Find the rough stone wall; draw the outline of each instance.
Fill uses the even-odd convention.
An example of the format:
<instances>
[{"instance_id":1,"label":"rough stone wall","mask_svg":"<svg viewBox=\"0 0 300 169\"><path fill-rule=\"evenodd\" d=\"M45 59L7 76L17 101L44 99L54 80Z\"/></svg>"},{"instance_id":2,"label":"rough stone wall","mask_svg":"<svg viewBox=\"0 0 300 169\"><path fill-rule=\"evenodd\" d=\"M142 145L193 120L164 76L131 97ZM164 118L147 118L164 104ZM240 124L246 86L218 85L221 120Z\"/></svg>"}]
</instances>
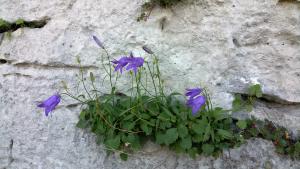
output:
<instances>
[{"instance_id":1,"label":"rough stone wall","mask_svg":"<svg viewBox=\"0 0 300 169\"><path fill-rule=\"evenodd\" d=\"M107 156L102 146L96 146L94 136L75 127L79 110L75 101L65 98L50 118L45 117L41 109L36 109L36 102L45 98L61 89L59 81L64 80L71 86L77 85L75 76L79 69L75 57L80 56L85 70L94 72L103 77L103 70L98 69L100 51L91 39L92 34L98 35L115 58L132 50L137 55L143 55L141 45L148 44L159 56L161 61L163 76L169 89L183 92L185 87L205 84L210 88L215 104L229 108L232 100L232 93L244 92L249 84L255 82L261 83L265 99L259 101L251 114L259 118L267 118L290 129L296 136L300 127L300 2L277 2L277 0L198 0L182 5L177 6L170 10L155 9L147 22L136 22L143 1L133 0L0 0L0 17L13 22L20 17L26 20L38 20L46 17L51 18L44 27L39 29L24 28L13 32L10 38L0 35L0 59L4 59L8 63L0 62L0 168L33 169L33 168L44 169L60 168L65 169L126 168L172 169L187 168L243 168L247 169L254 168L300 168L300 162L276 154L272 143L259 139L250 140L239 148L226 151L220 158L200 157L194 160L182 155L178 155L149 143L142 151L125 162L120 161L119 156ZM161 18L166 18L165 29L161 30L160 22ZM99 88L106 88L99 83Z\"/></svg>"}]
</instances>

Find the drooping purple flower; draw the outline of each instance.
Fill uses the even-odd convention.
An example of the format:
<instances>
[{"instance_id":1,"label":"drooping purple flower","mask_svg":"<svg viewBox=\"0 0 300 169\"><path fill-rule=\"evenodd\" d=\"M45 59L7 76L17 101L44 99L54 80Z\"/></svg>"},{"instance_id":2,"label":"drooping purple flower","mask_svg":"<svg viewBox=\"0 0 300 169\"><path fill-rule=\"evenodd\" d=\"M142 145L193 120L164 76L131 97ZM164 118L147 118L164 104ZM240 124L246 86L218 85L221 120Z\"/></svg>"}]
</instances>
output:
<instances>
[{"instance_id":1,"label":"drooping purple flower","mask_svg":"<svg viewBox=\"0 0 300 169\"><path fill-rule=\"evenodd\" d=\"M49 113L54 110L57 105L59 104L61 96L57 93L58 94L55 94L48 98L48 99L37 105L39 107L45 108L45 114L47 117Z\"/></svg>"},{"instance_id":2,"label":"drooping purple flower","mask_svg":"<svg viewBox=\"0 0 300 169\"><path fill-rule=\"evenodd\" d=\"M122 56L119 60L115 60L111 62L113 63L117 66L115 66L115 71L120 71L121 74L122 72L124 67L129 63L130 59L129 57L124 56L123 58Z\"/></svg>"},{"instance_id":3,"label":"drooping purple flower","mask_svg":"<svg viewBox=\"0 0 300 169\"><path fill-rule=\"evenodd\" d=\"M120 71L121 74L123 70L126 66L126 70L133 70L135 74L136 74L139 67L143 66L144 60L142 57L135 57L132 55L129 57L125 56L120 58L121 59L112 61L115 65L115 71Z\"/></svg>"},{"instance_id":4,"label":"drooping purple flower","mask_svg":"<svg viewBox=\"0 0 300 169\"><path fill-rule=\"evenodd\" d=\"M200 95L200 96L195 97L197 98L192 98L188 99L187 104L188 106L192 108L192 115L196 115L196 114L205 103L206 101L205 97Z\"/></svg>"},{"instance_id":5,"label":"drooping purple flower","mask_svg":"<svg viewBox=\"0 0 300 169\"><path fill-rule=\"evenodd\" d=\"M187 91L185 95L188 97L187 104L186 102L187 106L188 106L192 108L192 114L195 115L196 115L196 114L205 103L206 102L206 98L205 97L201 95L202 89L200 88L193 88L189 89L186 89L186 91Z\"/></svg>"},{"instance_id":6,"label":"drooping purple flower","mask_svg":"<svg viewBox=\"0 0 300 169\"><path fill-rule=\"evenodd\" d=\"M103 49L104 49L104 46L102 42L94 35L92 36L97 45Z\"/></svg>"},{"instance_id":7,"label":"drooping purple flower","mask_svg":"<svg viewBox=\"0 0 300 169\"><path fill-rule=\"evenodd\" d=\"M130 61L127 67L126 66L126 70L133 70L136 75L138 68L143 66L144 60L142 57L132 57L131 56Z\"/></svg>"},{"instance_id":8,"label":"drooping purple flower","mask_svg":"<svg viewBox=\"0 0 300 169\"><path fill-rule=\"evenodd\" d=\"M186 89L186 91L187 91L185 95L191 98L193 98L198 95L202 92L202 89L198 88L194 88L192 89Z\"/></svg>"}]
</instances>

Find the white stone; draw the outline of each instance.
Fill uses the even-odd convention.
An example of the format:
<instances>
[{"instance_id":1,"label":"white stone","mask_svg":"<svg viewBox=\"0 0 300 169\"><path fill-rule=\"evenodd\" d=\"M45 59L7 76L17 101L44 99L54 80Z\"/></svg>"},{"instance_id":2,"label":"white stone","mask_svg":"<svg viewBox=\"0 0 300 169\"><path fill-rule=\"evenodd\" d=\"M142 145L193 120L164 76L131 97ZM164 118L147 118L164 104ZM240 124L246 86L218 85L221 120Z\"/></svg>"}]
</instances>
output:
<instances>
[{"instance_id":1,"label":"white stone","mask_svg":"<svg viewBox=\"0 0 300 169\"><path fill-rule=\"evenodd\" d=\"M155 9L147 22L136 22L143 1L120 0L33 0L29 1L9 0L0 0L0 17L11 22L19 18L27 20L37 20L48 16L51 20L42 29L20 29L12 33L11 39L5 37L0 46L0 59L5 59L9 62L0 66L0 168L61 168L65 169L84 168L196 168L263 168L270 165L274 168L297 168L300 163L275 154L270 142L255 139L238 149L231 150L236 155L228 160L224 157L217 159L200 157L195 160L181 155L177 156L165 150L149 155L137 154L127 162L121 162L118 156L107 156L102 146L96 146L94 136L75 127L79 111L78 107L71 106L76 102L66 97L50 118L45 117L41 109L36 108L36 102L44 99L58 91L62 91L61 80L66 81L71 88L76 86L75 74L79 71L75 56L80 56L83 65L99 77L104 77L104 70L100 68L100 50L90 36L96 33L115 59L134 50L136 55L146 56L141 47L146 44L159 55L164 79L169 91L174 90L181 92L187 87L203 84L208 87L213 96L213 102L220 106L229 107L232 100L232 93L244 92L254 79L262 85L264 94L279 105L284 104L282 110L261 102L252 114L260 118L268 118L293 130L299 130L300 96L300 18L299 3L279 2L275 0L198 0L175 7L171 10ZM166 24L161 31L160 20L166 16ZM11 162L9 148L11 138L13 141ZM98 88L107 90L98 78ZM121 90L127 86L120 86ZM276 110L276 114L269 110Z\"/></svg>"}]
</instances>

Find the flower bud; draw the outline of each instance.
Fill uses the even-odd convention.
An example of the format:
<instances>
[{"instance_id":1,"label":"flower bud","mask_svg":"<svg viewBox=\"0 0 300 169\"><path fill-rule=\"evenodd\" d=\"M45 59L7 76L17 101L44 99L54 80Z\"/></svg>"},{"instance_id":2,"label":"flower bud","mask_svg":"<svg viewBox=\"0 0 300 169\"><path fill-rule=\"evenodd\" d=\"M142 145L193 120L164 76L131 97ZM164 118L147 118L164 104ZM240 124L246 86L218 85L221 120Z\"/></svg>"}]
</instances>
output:
<instances>
[{"instance_id":1,"label":"flower bud","mask_svg":"<svg viewBox=\"0 0 300 169\"><path fill-rule=\"evenodd\" d=\"M93 38L97 45L103 49L104 49L104 45L103 44L97 37L93 35Z\"/></svg>"},{"instance_id":2,"label":"flower bud","mask_svg":"<svg viewBox=\"0 0 300 169\"><path fill-rule=\"evenodd\" d=\"M146 46L145 45L142 47L145 52L149 54L154 54L154 52Z\"/></svg>"}]
</instances>

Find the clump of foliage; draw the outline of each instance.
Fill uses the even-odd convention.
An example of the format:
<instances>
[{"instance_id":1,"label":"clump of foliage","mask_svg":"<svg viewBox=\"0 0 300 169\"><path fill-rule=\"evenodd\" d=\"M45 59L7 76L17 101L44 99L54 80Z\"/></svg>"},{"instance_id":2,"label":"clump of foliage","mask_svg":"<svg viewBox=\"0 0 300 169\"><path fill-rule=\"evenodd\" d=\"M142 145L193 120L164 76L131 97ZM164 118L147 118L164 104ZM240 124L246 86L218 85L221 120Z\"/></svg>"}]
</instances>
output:
<instances>
[{"instance_id":1,"label":"clump of foliage","mask_svg":"<svg viewBox=\"0 0 300 169\"><path fill-rule=\"evenodd\" d=\"M248 88L248 93L247 95L243 94L238 94L240 93L235 94L235 98L233 102L232 101L233 112L243 111L247 111L248 112L252 111L253 105L256 99L262 97L262 90L260 85L258 84L254 84Z\"/></svg>"},{"instance_id":2,"label":"clump of foliage","mask_svg":"<svg viewBox=\"0 0 300 169\"><path fill-rule=\"evenodd\" d=\"M10 23L0 18L0 33L6 32L5 31L10 29L11 25Z\"/></svg>"},{"instance_id":3,"label":"clump of foliage","mask_svg":"<svg viewBox=\"0 0 300 169\"><path fill-rule=\"evenodd\" d=\"M298 158L299 160L300 156L300 140L292 137L290 132L285 128L281 126L279 126L270 121L266 120L264 121L253 118L245 120L241 120L237 122L237 126L241 129L241 133L245 139L254 138L261 138L272 141L276 149L276 152L283 155L288 155L294 159Z\"/></svg>"},{"instance_id":4,"label":"clump of foliage","mask_svg":"<svg viewBox=\"0 0 300 169\"><path fill-rule=\"evenodd\" d=\"M202 109L200 113L195 116L192 115L188 107L177 99L174 93L163 98L163 102L159 98L143 95L139 97L120 96L116 95L108 95L100 97L87 103L87 108L82 110L77 127L82 128L88 128L97 135L99 142L103 142L108 150L119 150L122 158L128 154L140 149L145 139L149 139L161 145L169 147L179 153L187 153L194 157L198 154L213 155L218 155L223 149L232 148L243 140L240 135L233 132L232 125L232 120L227 111L221 108L207 109Z\"/></svg>"},{"instance_id":5,"label":"clump of foliage","mask_svg":"<svg viewBox=\"0 0 300 169\"><path fill-rule=\"evenodd\" d=\"M162 146L166 146L178 153L185 153L194 158L200 154L218 156L223 150L240 146L247 139L254 137L258 137L272 141L274 144L278 153L289 155L294 158L300 158L300 142L290 137L291 134L284 128L276 125L269 121L263 121L253 118L245 120L233 119L229 113L242 110L251 110L255 99L262 97L262 91L260 85L256 84L249 87L248 95L237 94L233 104L233 110L225 110L219 107L214 107L211 102L209 94L205 88L197 88L187 89L185 96L189 97L185 104L184 95L174 92L167 95L164 91L163 81L161 77L159 61L157 56L146 46L142 47L150 59L146 61L141 57L135 57L133 53L128 56L124 56L117 60L112 60L107 50L99 39L94 36L95 43L104 51L105 57L101 57L103 67L106 73L110 86L110 92L106 94L96 88L95 81L95 76L91 72L89 78L85 78L83 69L80 69L79 79L87 96L80 95L76 96L70 93L65 83L64 85L66 90L65 94L79 101L83 106L81 110L77 127L93 132L97 137L97 143L104 143L107 153L118 152L122 160L127 160L128 156L141 149L143 145L147 140L151 140ZM46 117L59 104L61 96L57 93L38 105L40 107L45 108ZM129 92L125 94L117 89L117 81L126 73L130 75L130 86L128 86ZM93 90L89 91L86 85L88 80ZM107 65L103 63L105 58L109 61ZM80 58L77 62L81 65ZM125 68L126 72L122 72Z\"/></svg>"},{"instance_id":6,"label":"clump of foliage","mask_svg":"<svg viewBox=\"0 0 300 169\"><path fill-rule=\"evenodd\" d=\"M243 136L244 139L255 138L261 138L272 141L276 149L276 152L280 154L287 155L293 158L300 158L300 143L299 139L293 138L291 136L292 134L285 128L281 126L277 125L270 121L266 120L259 120L252 117L250 119L242 120L237 121L236 125L239 129L239 133ZM244 111L252 111L253 105L255 101L263 96L261 87L258 83L254 85L251 85L248 89L248 95L242 94L236 94L235 99L232 104L233 112Z\"/></svg>"},{"instance_id":7,"label":"clump of foliage","mask_svg":"<svg viewBox=\"0 0 300 169\"><path fill-rule=\"evenodd\" d=\"M0 18L0 33L8 32L12 32L20 28L28 27L31 28L40 28L44 26L47 23L48 19L45 19L37 21L26 21L22 19L18 19L14 22L9 22L4 20Z\"/></svg>"},{"instance_id":8,"label":"clump of foliage","mask_svg":"<svg viewBox=\"0 0 300 169\"><path fill-rule=\"evenodd\" d=\"M137 19L137 21L141 21L142 20L146 21L150 15L154 7L155 8L157 6L163 8L170 8L175 5L181 2L185 1L187 0L150 0L150 1L143 4L142 6L142 10L141 14Z\"/></svg>"}]
</instances>

